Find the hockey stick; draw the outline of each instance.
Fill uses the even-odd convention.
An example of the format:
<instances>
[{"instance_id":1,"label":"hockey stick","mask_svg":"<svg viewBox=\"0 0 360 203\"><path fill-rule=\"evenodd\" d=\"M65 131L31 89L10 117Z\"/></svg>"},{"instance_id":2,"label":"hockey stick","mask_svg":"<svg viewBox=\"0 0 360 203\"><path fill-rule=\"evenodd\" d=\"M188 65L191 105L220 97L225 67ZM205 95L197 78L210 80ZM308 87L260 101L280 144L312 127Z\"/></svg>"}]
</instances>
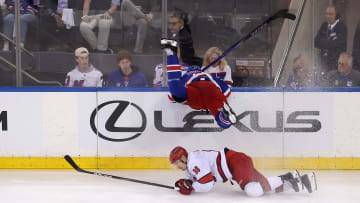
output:
<instances>
[{"instance_id":1,"label":"hockey stick","mask_svg":"<svg viewBox=\"0 0 360 203\"><path fill-rule=\"evenodd\" d=\"M106 174L90 171L85 170L80 168L69 155L65 155L64 158L76 171L83 173L91 174L94 175L104 177L116 179L127 181L144 184L160 187L171 189L175 190L175 187L154 183L133 179L121 177L113 175Z\"/></svg>"},{"instance_id":2,"label":"hockey stick","mask_svg":"<svg viewBox=\"0 0 360 203\"><path fill-rule=\"evenodd\" d=\"M244 37L239 40L230 47L220 56L215 60L202 69L202 71L204 71L211 66L220 60L241 44L248 40L250 38L257 34L257 33L265 27L272 21L279 18L283 18L293 20L297 19L295 18L297 17L293 14L287 12L289 11L286 9L284 9L279 11L265 20L264 22L255 28Z\"/></svg>"}]
</instances>

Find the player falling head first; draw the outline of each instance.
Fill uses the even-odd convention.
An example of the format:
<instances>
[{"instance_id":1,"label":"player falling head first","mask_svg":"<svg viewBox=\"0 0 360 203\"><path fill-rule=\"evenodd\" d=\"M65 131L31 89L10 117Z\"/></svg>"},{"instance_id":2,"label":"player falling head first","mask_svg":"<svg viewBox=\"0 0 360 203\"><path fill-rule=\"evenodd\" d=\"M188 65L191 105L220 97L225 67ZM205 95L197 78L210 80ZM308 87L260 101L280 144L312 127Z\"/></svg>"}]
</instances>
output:
<instances>
[{"instance_id":1,"label":"player falling head first","mask_svg":"<svg viewBox=\"0 0 360 203\"><path fill-rule=\"evenodd\" d=\"M167 69L169 92L170 90L169 98L171 101L181 103L187 105L196 110L208 110L211 112L219 126L225 129L229 128L232 124L236 123L236 115L230 107L227 101L227 97L231 94L231 87L220 79L207 73L201 71L201 68L197 66L192 66L186 65L181 66L176 54L177 50L177 43L175 40L163 39L161 41L161 45L163 49L167 54ZM187 68L184 71L184 66Z\"/></svg>"},{"instance_id":2,"label":"player falling head first","mask_svg":"<svg viewBox=\"0 0 360 203\"><path fill-rule=\"evenodd\" d=\"M170 153L169 159L172 165L184 171L188 179L180 179L176 181L175 186L181 194L188 195L194 192L206 192L210 191L216 182L225 182L228 180L234 180L247 195L251 197L258 197L270 191L281 192L292 190L299 192L300 188L306 188L309 193L311 193L317 189L316 181L314 172L300 176L299 171L290 172L283 175L271 177L265 177L253 167L252 158L243 153L234 151L227 148L221 151L203 150L199 150L188 153L183 147L177 146Z\"/></svg>"}]
</instances>

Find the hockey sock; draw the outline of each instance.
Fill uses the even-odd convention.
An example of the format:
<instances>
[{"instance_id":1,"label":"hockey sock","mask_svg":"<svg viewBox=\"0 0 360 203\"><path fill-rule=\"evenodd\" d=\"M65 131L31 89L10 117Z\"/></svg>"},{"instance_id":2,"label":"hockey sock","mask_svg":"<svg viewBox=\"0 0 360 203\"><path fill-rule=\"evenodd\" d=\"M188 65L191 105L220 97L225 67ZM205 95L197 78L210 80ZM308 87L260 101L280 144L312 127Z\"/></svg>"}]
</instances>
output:
<instances>
[{"instance_id":1,"label":"hockey sock","mask_svg":"<svg viewBox=\"0 0 360 203\"><path fill-rule=\"evenodd\" d=\"M283 184L283 185L280 186L275 189L276 194L277 193L287 191L293 189L294 189L291 183L290 182L285 180Z\"/></svg>"},{"instance_id":2,"label":"hockey sock","mask_svg":"<svg viewBox=\"0 0 360 203\"><path fill-rule=\"evenodd\" d=\"M181 77L181 67L178 60L177 56L173 55L169 55L167 58L167 69L168 79L169 81L174 80L179 80Z\"/></svg>"},{"instance_id":3,"label":"hockey sock","mask_svg":"<svg viewBox=\"0 0 360 203\"><path fill-rule=\"evenodd\" d=\"M272 176L274 177L268 177L267 179L270 186L271 190L275 190L279 187L283 185L283 182L280 177L276 176Z\"/></svg>"},{"instance_id":4,"label":"hockey sock","mask_svg":"<svg viewBox=\"0 0 360 203\"><path fill-rule=\"evenodd\" d=\"M179 64L179 62L177 56L173 55L169 55L167 58L168 63L167 68L168 82L169 90L172 96L175 97L182 99L180 100L185 100L187 99L187 95L185 85L184 87L184 82L180 80L181 76L181 67Z\"/></svg>"},{"instance_id":5,"label":"hockey sock","mask_svg":"<svg viewBox=\"0 0 360 203\"><path fill-rule=\"evenodd\" d=\"M173 51L169 48L165 48L164 50L167 55L167 56L174 55Z\"/></svg>"}]
</instances>

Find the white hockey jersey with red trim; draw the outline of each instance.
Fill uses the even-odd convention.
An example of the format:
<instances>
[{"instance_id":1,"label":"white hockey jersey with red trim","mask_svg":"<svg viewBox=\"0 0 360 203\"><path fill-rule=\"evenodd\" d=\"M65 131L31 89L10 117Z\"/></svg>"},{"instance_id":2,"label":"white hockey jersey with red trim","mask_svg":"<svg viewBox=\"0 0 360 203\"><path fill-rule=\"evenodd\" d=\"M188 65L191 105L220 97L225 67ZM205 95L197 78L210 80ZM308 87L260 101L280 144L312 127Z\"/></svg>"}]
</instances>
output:
<instances>
[{"instance_id":1,"label":"white hockey jersey with red trim","mask_svg":"<svg viewBox=\"0 0 360 203\"><path fill-rule=\"evenodd\" d=\"M76 67L75 69L74 69L68 73L65 82L65 86L70 87L102 87L103 85L103 74L97 69L91 65L90 64L89 71L85 72L80 72L77 66Z\"/></svg>"},{"instance_id":2,"label":"white hockey jersey with red trim","mask_svg":"<svg viewBox=\"0 0 360 203\"><path fill-rule=\"evenodd\" d=\"M223 80L226 83L230 85L234 84L233 83L231 69L228 65L226 66L225 66L224 70L221 70L219 66L213 67L214 66L210 66L205 72L207 72L214 76L219 78Z\"/></svg>"},{"instance_id":3,"label":"white hockey jersey with red trim","mask_svg":"<svg viewBox=\"0 0 360 203\"><path fill-rule=\"evenodd\" d=\"M213 185L217 182L222 181L220 182L225 182L233 177L232 176L227 165L224 150L218 151L199 150L199 151L190 152L188 155L187 165L187 169L185 171L186 176L193 181L192 185L195 192L207 192L212 189Z\"/></svg>"}]
</instances>

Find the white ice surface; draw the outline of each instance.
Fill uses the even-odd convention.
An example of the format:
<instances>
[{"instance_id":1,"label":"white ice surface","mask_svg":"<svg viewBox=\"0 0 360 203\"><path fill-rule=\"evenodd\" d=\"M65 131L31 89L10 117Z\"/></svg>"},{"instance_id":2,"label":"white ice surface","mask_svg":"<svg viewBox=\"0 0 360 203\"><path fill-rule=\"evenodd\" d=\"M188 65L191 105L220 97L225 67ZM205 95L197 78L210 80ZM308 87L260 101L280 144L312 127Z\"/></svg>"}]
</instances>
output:
<instances>
[{"instance_id":1,"label":"white ice surface","mask_svg":"<svg viewBox=\"0 0 360 203\"><path fill-rule=\"evenodd\" d=\"M279 194L268 194L259 198L253 198L247 197L243 191L236 185L219 183L208 193L197 193L186 196L182 195L175 191L169 189L102 177L81 173L74 171L40 171L0 170L0 202L3 203L112 203L128 203L132 202L141 203L171 203L175 202L188 203L225 203L229 202L244 203L257 203L261 202L272 203L296 203L300 202L315 203L321 202L326 203L334 202L339 203L360 203L360 171L316 171L318 183L318 191L310 194L304 190L297 193L291 191ZM172 186L177 179L185 177L182 171L100 171L103 173L152 182ZM265 176L279 175L286 171L262 171Z\"/></svg>"}]
</instances>

